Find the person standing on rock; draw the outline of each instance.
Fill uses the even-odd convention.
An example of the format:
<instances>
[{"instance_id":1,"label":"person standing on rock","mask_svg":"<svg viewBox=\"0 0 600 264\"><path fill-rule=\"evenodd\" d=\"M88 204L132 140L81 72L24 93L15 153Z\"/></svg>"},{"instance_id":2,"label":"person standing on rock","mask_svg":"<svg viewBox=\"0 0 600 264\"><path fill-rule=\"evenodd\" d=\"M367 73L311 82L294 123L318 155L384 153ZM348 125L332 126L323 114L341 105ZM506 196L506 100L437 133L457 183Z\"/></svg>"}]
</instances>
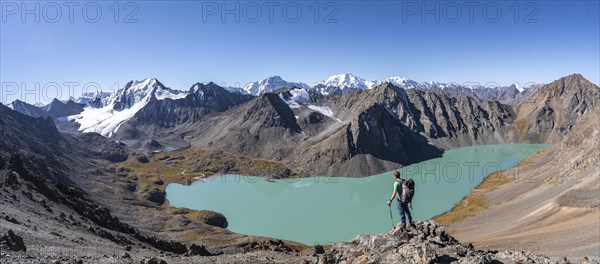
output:
<instances>
[{"instance_id":1,"label":"person standing on rock","mask_svg":"<svg viewBox=\"0 0 600 264\"><path fill-rule=\"evenodd\" d=\"M397 206L400 216L402 224L401 227L406 226L406 218L408 218L409 225L413 226L412 217L408 206L410 202L402 198L407 195L403 196L403 188L404 184L405 180L401 179L401 175L399 171L394 171L393 176L394 174L395 180L393 186L393 192L391 198L387 201L387 205L390 206L394 198L398 199L397 200ZM412 194L411 197L412 199Z\"/></svg>"}]
</instances>

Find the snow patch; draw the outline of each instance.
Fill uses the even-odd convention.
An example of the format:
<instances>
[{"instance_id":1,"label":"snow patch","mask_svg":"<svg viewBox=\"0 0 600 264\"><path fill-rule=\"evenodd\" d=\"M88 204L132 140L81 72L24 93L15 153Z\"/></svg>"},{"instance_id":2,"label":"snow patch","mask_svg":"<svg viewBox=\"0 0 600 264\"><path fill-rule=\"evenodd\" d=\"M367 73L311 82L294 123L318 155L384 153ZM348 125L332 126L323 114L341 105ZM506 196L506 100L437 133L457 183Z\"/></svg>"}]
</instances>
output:
<instances>
[{"instance_id":1,"label":"snow patch","mask_svg":"<svg viewBox=\"0 0 600 264\"><path fill-rule=\"evenodd\" d=\"M291 100L302 104L306 104L310 103L310 97L307 90L305 89L292 89L291 91L290 89L291 96L292 94Z\"/></svg>"},{"instance_id":2,"label":"snow patch","mask_svg":"<svg viewBox=\"0 0 600 264\"><path fill-rule=\"evenodd\" d=\"M384 141L384 145L385 147L389 147L388 140L387 142L387 137L383 127L381 127L381 131L383 136Z\"/></svg>"},{"instance_id":3,"label":"snow patch","mask_svg":"<svg viewBox=\"0 0 600 264\"><path fill-rule=\"evenodd\" d=\"M300 105L302 105L310 103L310 97L308 93L305 89L293 89L288 92L292 95L286 100L283 94L283 93L278 94L279 98L285 102L290 108L300 108Z\"/></svg>"},{"instance_id":4,"label":"snow patch","mask_svg":"<svg viewBox=\"0 0 600 264\"><path fill-rule=\"evenodd\" d=\"M174 90L160 89L156 91L155 94L156 99L161 100L167 99L168 98L173 100L185 98L187 95L187 93L179 91Z\"/></svg>"},{"instance_id":5,"label":"snow patch","mask_svg":"<svg viewBox=\"0 0 600 264\"><path fill-rule=\"evenodd\" d=\"M341 120L335 117L332 111L329 107L322 106L308 105L307 107L312 110L319 112L324 115L334 119L339 122L341 122Z\"/></svg>"},{"instance_id":6,"label":"snow patch","mask_svg":"<svg viewBox=\"0 0 600 264\"><path fill-rule=\"evenodd\" d=\"M525 90L523 86L522 88L519 84L519 83L516 82L512 84L520 93L524 91Z\"/></svg>"}]
</instances>

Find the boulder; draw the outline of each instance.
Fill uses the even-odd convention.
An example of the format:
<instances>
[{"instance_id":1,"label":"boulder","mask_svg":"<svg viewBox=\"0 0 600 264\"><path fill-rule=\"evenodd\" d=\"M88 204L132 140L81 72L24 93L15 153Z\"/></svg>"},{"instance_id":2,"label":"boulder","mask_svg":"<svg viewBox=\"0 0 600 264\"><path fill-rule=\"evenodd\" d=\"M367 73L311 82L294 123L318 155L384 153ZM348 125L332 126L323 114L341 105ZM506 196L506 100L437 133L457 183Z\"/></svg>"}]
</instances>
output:
<instances>
[{"instance_id":1,"label":"boulder","mask_svg":"<svg viewBox=\"0 0 600 264\"><path fill-rule=\"evenodd\" d=\"M148 163L149 161L149 160L146 155L142 154L141 154L137 156L136 159L138 161L141 163Z\"/></svg>"},{"instance_id":2,"label":"boulder","mask_svg":"<svg viewBox=\"0 0 600 264\"><path fill-rule=\"evenodd\" d=\"M158 185L163 185L164 183L164 181L160 178L155 178L157 179L153 180L153 184Z\"/></svg>"},{"instance_id":3,"label":"boulder","mask_svg":"<svg viewBox=\"0 0 600 264\"><path fill-rule=\"evenodd\" d=\"M18 178L18 174L17 172L13 172L9 174L8 175L5 181L6 186L16 187L19 185Z\"/></svg>"},{"instance_id":4,"label":"boulder","mask_svg":"<svg viewBox=\"0 0 600 264\"><path fill-rule=\"evenodd\" d=\"M159 205L162 205L165 201L166 194L162 191L158 189L153 189L151 190L146 192L143 197L144 199L155 203Z\"/></svg>"},{"instance_id":5,"label":"boulder","mask_svg":"<svg viewBox=\"0 0 600 264\"><path fill-rule=\"evenodd\" d=\"M12 230L8 230L8 231L5 235L1 236L0 237L0 249L5 249L15 251L19 251L26 252L27 250L23 238L20 236L15 234Z\"/></svg>"},{"instance_id":6,"label":"boulder","mask_svg":"<svg viewBox=\"0 0 600 264\"><path fill-rule=\"evenodd\" d=\"M315 245L314 248L314 254L321 254L325 253L325 251L323 247L324 246L319 245Z\"/></svg>"},{"instance_id":7,"label":"boulder","mask_svg":"<svg viewBox=\"0 0 600 264\"><path fill-rule=\"evenodd\" d=\"M208 251L203 244L199 246L195 244L190 245L190 249L189 254L191 255L208 256L212 256L213 254Z\"/></svg>"},{"instance_id":8,"label":"boulder","mask_svg":"<svg viewBox=\"0 0 600 264\"><path fill-rule=\"evenodd\" d=\"M162 259L161 259L154 257L150 259L146 261L145 260L145 264L167 264L167 262Z\"/></svg>"},{"instance_id":9,"label":"boulder","mask_svg":"<svg viewBox=\"0 0 600 264\"><path fill-rule=\"evenodd\" d=\"M202 212L202 219L203 223L214 226L225 228L229 225L228 224L226 217L222 214L217 212L205 210L203 211Z\"/></svg>"},{"instance_id":10,"label":"boulder","mask_svg":"<svg viewBox=\"0 0 600 264\"><path fill-rule=\"evenodd\" d=\"M154 140L146 140L142 142L142 149L153 151L160 150L162 149L162 146L158 141Z\"/></svg>"}]
</instances>

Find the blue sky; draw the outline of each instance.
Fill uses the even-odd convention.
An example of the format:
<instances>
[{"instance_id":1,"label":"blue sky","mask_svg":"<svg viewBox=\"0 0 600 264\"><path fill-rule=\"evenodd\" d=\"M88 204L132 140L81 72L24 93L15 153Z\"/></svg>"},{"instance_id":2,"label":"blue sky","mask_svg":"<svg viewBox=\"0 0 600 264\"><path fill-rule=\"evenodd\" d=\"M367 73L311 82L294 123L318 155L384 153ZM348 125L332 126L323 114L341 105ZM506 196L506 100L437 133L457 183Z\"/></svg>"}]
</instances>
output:
<instances>
[{"instance_id":1,"label":"blue sky","mask_svg":"<svg viewBox=\"0 0 600 264\"><path fill-rule=\"evenodd\" d=\"M1 101L5 103L20 98L30 102L45 101L53 97L67 98L81 93L82 88L94 90L98 87L107 90L123 86L127 81L153 76L171 88L186 90L195 82L214 82L234 86L278 74L288 81L301 81L311 84L338 73L352 73L368 80L381 79L391 76L402 76L419 81L497 83L501 85L535 82L546 83L572 73L580 73L596 84L600 83L600 7L598 1L488 2L431 2L389 1L301 2L186 1L106 2L79 3L71 9L66 2L2 1L0 63ZM103 13L96 16L96 7Z\"/></svg>"}]
</instances>

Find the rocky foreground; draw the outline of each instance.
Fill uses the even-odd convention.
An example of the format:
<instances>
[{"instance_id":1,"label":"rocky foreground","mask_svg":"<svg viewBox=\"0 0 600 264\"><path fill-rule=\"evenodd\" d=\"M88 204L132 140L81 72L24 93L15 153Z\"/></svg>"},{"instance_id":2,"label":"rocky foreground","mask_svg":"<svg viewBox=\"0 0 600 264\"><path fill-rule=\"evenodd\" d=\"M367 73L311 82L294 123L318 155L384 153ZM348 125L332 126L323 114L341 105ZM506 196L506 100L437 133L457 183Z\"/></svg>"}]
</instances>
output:
<instances>
[{"instance_id":1,"label":"rocky foreground","mask_svg":"<svg viewBox=\"0 0 600 264\"><path fill-rule=\"evenodd\" d=\"M399 225L387 233L374 235L365 235L359 236L348 242L337 243L319 259L318 263L571 263L565 259L553 259L543 256L536 255L530 252L520 252L484 250L476 250L471 244L467 245L462 244L446 232L444 227L431 220L424 222L416 222L414 227L403 228ZM598 263L584 258L581 262L592 263Z\"/></svg>"},{"instance_id":2,"label":"rocky foreground","mask_svg":"<svg viewBox=\"0 0 600 264\"><path fill-rule=\"evenodd\" d=\"M121 254L104 255L94 254L94 250L88 251L88 255L78 255L68 254L69 250L60 251L50 254L44 254L40 252L29 252L20 237L11 231L7 234L0 236L0 263L157 263L298 263L449 263L574 263L566 259L553 258L537 255L531 252L521 252L485 250L477 250L471 245L463 245L446 232L444 227L432 220L422 222L415 222L415 225L403 228L399 225L387 233L372 235L360 235L350 241L337 243L325 250L323 246L315 246L312 254L300 253L293 250L281 250L287 248L281 241L279 246L261 247L257 245L256 249L245 253L227 254L212 256L195 255L190 252L181 255L162 252L153 257L150 251L125 251ZM585 257L575 263L599 263ZM196 248L191 250L204 250Z\"/></svg>"}]
</instances>

